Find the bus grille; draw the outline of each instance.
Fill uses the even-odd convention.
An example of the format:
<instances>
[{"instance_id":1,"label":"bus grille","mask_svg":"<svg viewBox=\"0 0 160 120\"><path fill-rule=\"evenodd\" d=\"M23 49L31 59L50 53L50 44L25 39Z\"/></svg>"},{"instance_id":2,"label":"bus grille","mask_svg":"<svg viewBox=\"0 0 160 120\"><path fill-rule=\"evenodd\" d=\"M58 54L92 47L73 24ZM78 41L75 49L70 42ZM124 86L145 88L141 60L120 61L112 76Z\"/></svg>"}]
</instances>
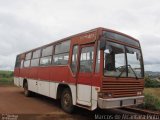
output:
<instances>
[{"instance_id":1,"label":"bus grille","mask_svg":"<svg viewBox=\"0 0 160 120\"><path fill-rule=\"evenodd\" d=\"M121 79L114 80L110 80L106 79L108 80L103 80L102 83L102 93L111 93L113 98L122 97L124 97L137 96L137 92L140 91L142 91L144 87L143 80L119 80Z\"/></svg>"}]
</instances>

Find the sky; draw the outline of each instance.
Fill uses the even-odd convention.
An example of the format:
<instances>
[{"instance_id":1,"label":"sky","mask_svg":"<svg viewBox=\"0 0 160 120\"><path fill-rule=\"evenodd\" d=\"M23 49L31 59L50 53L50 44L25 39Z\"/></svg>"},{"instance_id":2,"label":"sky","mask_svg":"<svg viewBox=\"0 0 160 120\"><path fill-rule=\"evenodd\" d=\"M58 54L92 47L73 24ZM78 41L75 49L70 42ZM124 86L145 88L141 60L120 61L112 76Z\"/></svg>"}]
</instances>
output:
<instances>
[{"instance_id":1,"label":"sky","mask_svg":"<svg viewBox=\"0 0 160 120\"><path fill-rule=\"evenodd\" d=\"M147 71L160 71L160 0L0 0L0 70L14 70L14 66L17 53L18 54L39 46L44 45L59 39L63 38L98 27L102 27L111 29L122 32L131 36L139 40L141 44L144 59L145 69Z\"/></svg>"}]
</instances>

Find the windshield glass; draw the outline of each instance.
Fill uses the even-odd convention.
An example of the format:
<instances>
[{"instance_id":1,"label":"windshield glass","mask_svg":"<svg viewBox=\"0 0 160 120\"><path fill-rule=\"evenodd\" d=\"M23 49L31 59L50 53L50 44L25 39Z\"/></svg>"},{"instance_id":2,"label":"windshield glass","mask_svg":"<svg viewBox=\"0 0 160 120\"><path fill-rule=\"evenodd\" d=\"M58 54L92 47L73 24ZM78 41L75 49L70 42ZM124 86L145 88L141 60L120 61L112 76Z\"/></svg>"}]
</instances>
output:
<instances>
[{"instance_id":1,"label":"windshield glass","mask_svg":"<svg viewBox=\"0 0 160 120\"><path fill-rule=\"evenodd\" d=\"M106 49L104 51L104 75L107 76L124 77L133 77L140 78L142 77L141 60L142 62L140 50L129 47L119 44L107 41L106 44Z\"/></svg>"},{"instance_id":2,"label":"windshield glass","mask_svg":"<svg viewBox=\"0 0 160 120\"><path fill-rule=\"evenodd\" d=\"M141 76L142 78L141 69L141 58L142 58L139 50L129 47L126 47L127 58L128 64L129 65L128 68L128 77L135 77L135 75L136 73L136 77L140 78Z\"/></svg>"},{"instance_id":3,"label":"windshield glass","mask_svg":"<svg viewBox=\"0 0 160 120\"><path fill-rule=\"evenodd\" d=\"M126 77L126 73L125 60L125 51L124 46L119 44L108 42L107 43L106 50L104 50L104 74L107 76L119 76L123 70L122 76L121 74L122 77Z\"/></svg>"}]
</instances>

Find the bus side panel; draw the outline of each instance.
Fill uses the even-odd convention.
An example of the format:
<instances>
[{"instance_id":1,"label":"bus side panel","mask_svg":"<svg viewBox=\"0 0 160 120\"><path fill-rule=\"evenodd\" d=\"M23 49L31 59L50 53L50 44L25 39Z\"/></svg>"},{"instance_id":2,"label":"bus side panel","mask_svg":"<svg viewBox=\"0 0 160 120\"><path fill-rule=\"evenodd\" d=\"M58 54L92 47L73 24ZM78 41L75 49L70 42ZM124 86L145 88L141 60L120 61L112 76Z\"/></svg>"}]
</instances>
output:
<instances>
[{"instance_id":1,"label":"bus side panel","mask_svg":"<svg viewBox=\"0 0 160 120\"><path fill-rule=\"evenodd\" d=\"M29 90L37 93L38 91L37 80L31 79L28 78L27 80L28 84L28 88Z\"/></svg>"},{"instance_id":2,"label":"bus side panel","mask_svg":"<svg viewBox=\"0 0 160 120\"><path fill-rule=\"evenodd\" d=\"M29 75L28 77L30 70L29 72L29 68L22 68L20 69L19 80L19 86L22 87L23 87L23 83L24 79L25 79L29 80L26 78L29 78Z\"/></svg>"},{"instance_id":3,"label":"bus side panel","mask_svg":"<svg viewBox=\"0 0 160 120\"><path fill-rule=\"evenodd\" d=\"M100 75L97 73L95 73L92 80L92 105L91 110L95 110L97 107L98 93L100 90L100 85L101 81L100 83L101 80Z\"/></svg>"},{"instance_id":4,"label":"bus side panel","mask_svg":"<svg viewBox=\"0 0 160 120\"><path fill-rule=\"evenodd\" d=\"M51 76L51 81L64 82L68 82L69 75L69 71L68 66L54 66L53 68L52 66L51 73L52 71Z\"/></svg>"},{"instance_id":5,"label":"bus side panel","mask_svg":"<svg viewBox=\"0 0 160 120\"><path fill-rule=\"evenodd\" d=\"M51 82L47 81L43 80L45 81L37 80L37 89L38 93L46 96L49 96L49 92L50 88L49 89L50 85L50 83Z\"/></svg>"},{"instance_id":6,"label":"bus side panel","mask_svg":"<svg viewBox=\"0 0 160 120\"><path fill-rule=\"evenodd\" d=\"M49 81L50 80L51 68L52 67L39 67L38 70L38 79L46 81Z\"/></svg>"},{"instance_id":7,"label":"bus side panel","mask_svg":"<svg viewBox=\"0 0 160 120\"><path fill-rule=\"evenodd\" d=\"M15 68L14 71L14 85L19 86L19 68Z\"/></svg>"},{"instance_id":8,"label":"bus side panel","mask_svg":"<svg viewBox=\"0 0 160 120\"><path fill-rule=\"evenodd\" d=\"M28 78L29 68L22 68L20 71L20 77L24 78Z\"/></svg>"},{"instance_id":9,"label":"bus side panel","mask_svg":"<svg viewBox=\"0 0 160 120\"><path fill-rule=\"evenodd\" d=\"M56 99L57 91L58 83L52 82L50 82L49 87L49 97Z\"/></svg>"},{"instance_id":10,"label":"bus side panel","mask_svg":"<svg viewBox=\"0 0 160 120\"><path fill-rule=\"evenodd\" d=\"M38 67L32 67L34 68L29 68L28 72L29 71L27 78L30 78L36 80L38 79Z\"/></svg>"},{"instance_id":11,"label":"bus side panel","mask_svg":"<svg viewBox=\"0 0 160 120\"><path fill-rule=\"evenodd\" d=\"M50 71L51 67L46 67L48 66L44 67L39 67L38 70L37 82L38 88L38 93L46 96L50 96L50 77L51 69Z\"/></svg>"}]
</instances>

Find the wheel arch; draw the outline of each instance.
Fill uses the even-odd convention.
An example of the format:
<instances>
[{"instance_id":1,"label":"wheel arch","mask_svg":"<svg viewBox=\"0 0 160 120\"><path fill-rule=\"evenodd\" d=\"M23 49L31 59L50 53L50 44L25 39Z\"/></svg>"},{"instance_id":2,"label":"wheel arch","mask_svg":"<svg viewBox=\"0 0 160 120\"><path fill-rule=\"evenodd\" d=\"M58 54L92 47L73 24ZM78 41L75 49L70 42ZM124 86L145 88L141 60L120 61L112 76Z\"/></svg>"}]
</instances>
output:
<instances>
[{"instance_id":1,"label":"wheel arch","mask_svg":"<svg viewBox=\"0 0 160 120\"><path fill-rule=\"evenodd\" d=\"M27 80L26 78L24 79L23 80L23 87L24 89L24 84L29 82Z\"/></svg>"},{"instance_id":2,"label":"wheel arch","mask_svg":"<svg viewBox=\"0 0 160 120\"><path fill-rule=\"evenodd\" d=\"M57 87L57 90L56 99L60 99L62 93L65 88L69 88L70 92L71 92L73 105L76 105L76 87L77 86L73 85L68 84L70 85L66 84L59 83Z\"/></svg>"}]
</instances>

